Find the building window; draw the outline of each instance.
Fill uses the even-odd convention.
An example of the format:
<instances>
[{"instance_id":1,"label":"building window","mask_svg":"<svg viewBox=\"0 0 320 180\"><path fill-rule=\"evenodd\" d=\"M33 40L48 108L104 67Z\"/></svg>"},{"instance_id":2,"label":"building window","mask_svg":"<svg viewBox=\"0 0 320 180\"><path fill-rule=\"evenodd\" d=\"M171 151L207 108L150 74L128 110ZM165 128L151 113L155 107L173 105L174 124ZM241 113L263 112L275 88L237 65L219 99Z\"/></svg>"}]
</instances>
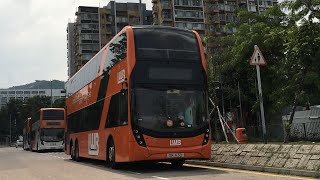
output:
<instances>
[{"instance_id":1,"label":"building window","mask_svg":"<svg viewBox=\"0 0 320 180\"><path fill-rule=\"evenodd\" d=\"M38 91L32 91L32 94L38 94Z\"/></svg>"},{"instance_id":2,"label":"building window","mask_svg":"<svg viewBox=\"0 0 320 180\"><path fill-rule=\"evenodd\" d=\"M23 91L16 91L16 94L23 94Z\"/></svg>"},{"instance_id":3,"label":"building window","mask_svg":"<svg viewBox=\"0 0 320 180\"><path fill-rule=\"evenodd\" d=\"M15 94L15 91L9 91L9 94Z\"/></svg>"},{"instance_id":4,"label":"building window","mask_svg":"<svg viewBox=\"0 0 320 180\"><path fill-rule=\"evenodd\" d=\"M1 94L7 94L7 91L1 91Z\"/></svg>"},{"instance_id":5,"label":"building window","mask_svg":"<svg viewBox=\"0 0 320 180\"><path fill-rule=\"evenodd\" d=\"M30 91L24 91L24 94L30 94Z\"/></svg>"},{"instance_id":6,"label":"building window","mask_svg":"<svg viewBox=\"0 0 320 180\"><path fill-rule=\"evenodd\" d=\"M39 91L39 94L45 94L45 91Z\"/></svg>"}]
</instances>

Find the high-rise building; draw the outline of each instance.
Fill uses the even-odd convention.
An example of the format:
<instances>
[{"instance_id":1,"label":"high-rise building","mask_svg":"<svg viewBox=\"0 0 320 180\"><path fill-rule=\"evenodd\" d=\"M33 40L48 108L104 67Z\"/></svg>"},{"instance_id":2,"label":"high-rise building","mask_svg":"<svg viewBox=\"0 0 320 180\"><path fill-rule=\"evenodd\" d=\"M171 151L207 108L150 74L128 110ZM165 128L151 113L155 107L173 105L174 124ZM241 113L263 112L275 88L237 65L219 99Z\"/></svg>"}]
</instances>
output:
<instances>
[{"instance_id":1,"label":"high-rise building","mask_svg":"<svg viewBox=\"0 0 320 180\"><path fill-rule=\"evenodd\" d=\"M67 33L68 41L68 74L70 78L72 76L85 64L103 47L112 39L115 34L121 30L124 26L129 25L136 25L143 24L148 25L152 24L152 12L147 10L146 9L146 4L141 4L143 23L140 23L140 18L139 3L115 3L114 1L110 1L107 6L101 7L103 8L95 7L79 6L76 13L76 19L74 23L68 23Z\"/></svg>"},{"instance_id":2,"label":"high-rise building","mask_svg":"<svg viewBox=\"0 0 320 180\"><path fill-rule=\"evenodd\" d=\"M201 0L152 0L153 6L153 10L152 8L154 23L156 25L171 26L186 29L195 30L199 33L202 38L205 32L204 20L203 1Z\"/></svg>"},{"instance_id":3,"label":"high-rise building","mask_svg":"<svg viewBox=\"0 0 320 180\"><path fill-rule=\"evenodd\" d=\"M277 0L204 0L205 27L205 36L218 36L230 34L234 33L237 29L227 29L226 24L238 21L237 20L236 15L236 10L242 9L251 12L258 13L262 13L267 9L277 4ZM208 42L207 47L207 52L213 51L216 49L217 45Z\"/></svg>"},{"instance_id":4,"label":"high-rise building","mask_svg":"<svg viewBox=\"0 0 320 180\"><path fill-rule=\"evenodd\" d=\"M75 28L75 23L68 23L67 30L67 41L68 41L67 45L68 53L67 51L68 64L67 62L68 68L68 75L69 77L76 73L76 67L74 66L76 57L75 53L76 52L72 50L75 49L75 38L74 40L73 35Z\"/></svg>"},{"instance_id":5,"label":"high-rise building","mask_svg":"<svg viewBox=\"0 0 320 180\"><path fill-rule=\"evenodd\" d=\"M230 34L234 33L237 29L227 29L226 24L238 21L237 20L236 15L236 10L242 9L246 10L250 12L261 13L267 9L277 4L277 0L152 0L153 6L152 10L154 22L155 25L160 25L177 27L185 29L195 30L199 33L201 37L206 36L218 36ZM213 51L217 45L208 43L206 48L207 52Z\"/></svg>"}]
</instances>

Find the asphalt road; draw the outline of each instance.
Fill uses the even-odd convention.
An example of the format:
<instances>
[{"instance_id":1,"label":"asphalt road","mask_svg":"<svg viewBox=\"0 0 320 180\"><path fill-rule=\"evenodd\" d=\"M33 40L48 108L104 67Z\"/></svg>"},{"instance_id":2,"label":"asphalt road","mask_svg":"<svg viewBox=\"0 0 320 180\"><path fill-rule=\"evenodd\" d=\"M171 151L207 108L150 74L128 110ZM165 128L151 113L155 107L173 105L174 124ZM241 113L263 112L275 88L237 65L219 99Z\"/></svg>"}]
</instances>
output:
<instances>
[{"instance_id":1,"label":"asphalt road","mask_svg":"<svg viewBox=\"0 0 320 180\"><path fill-rule=\"evenodd\" d=\"M38 153L25 151L20 148L0 148L0 180L34 180L32 179L39 180L55 180L57 179L62 180L66 179L75 180L105 179L116 180L139 179L144 180L148 179L153 180L204 180L270 180L306 179L308 178L295 177L264 173L238 170L200 166L186 165L179 169L173 169L170 164L160 163L149 164L141 163L137 163L125 165L119 170L115 170L104 167L104 162L93 160L83 160L80 162L75 162L62 152L48 152Z\"/></svg>"}]
</instances>

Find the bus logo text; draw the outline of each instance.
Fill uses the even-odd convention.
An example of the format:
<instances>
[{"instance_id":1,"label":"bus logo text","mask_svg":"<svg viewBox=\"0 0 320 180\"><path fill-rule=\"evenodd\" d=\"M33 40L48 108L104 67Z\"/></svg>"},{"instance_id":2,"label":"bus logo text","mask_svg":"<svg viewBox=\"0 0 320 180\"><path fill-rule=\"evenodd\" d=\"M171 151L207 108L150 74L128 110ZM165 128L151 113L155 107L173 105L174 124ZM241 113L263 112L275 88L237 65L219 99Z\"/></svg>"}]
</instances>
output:
<instances>
[{"instance_id":1,"label":"bus logo text","mask_svg":"<svg viewBox=\"0 0 320 180\"><path fill-rule=\"evenodd\" d=\"M181 144L181 140L170 140L170 146L180 146Z\"/></svg>"},{"instance_id":2,"label":"bus logo text","mask_svg":"<svg viewBox=\"0 0 320 180\"><path fill-rule=\"evenodd\" d=\"M99 134L97 133L92 133L88 134L88 154L90 155L97 156L99 152Z\"/></svg>"},{"instance_id":3,"label":"bus logo text","mask_svg":"<svg viewBox=\"0 0 320 180\"><path fill-rule=\"evenodd\" d=\"M125 81L125 70L124 69L118 72L118 84L119 84Z\"/></svg>"}]
</instances>

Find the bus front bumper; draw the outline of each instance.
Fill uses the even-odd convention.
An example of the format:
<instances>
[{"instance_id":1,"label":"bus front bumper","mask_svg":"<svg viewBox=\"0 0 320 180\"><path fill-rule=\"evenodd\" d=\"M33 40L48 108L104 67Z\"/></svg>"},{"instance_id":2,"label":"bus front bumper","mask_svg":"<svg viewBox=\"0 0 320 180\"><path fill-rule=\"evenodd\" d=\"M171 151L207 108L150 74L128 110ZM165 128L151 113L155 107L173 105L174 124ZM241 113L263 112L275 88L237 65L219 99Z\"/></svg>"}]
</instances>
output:
<instances>
[{"instance_id":1,"label":"bus front bumper","mask_svg":"<svg viewBox=\"0 0 320 180\"><path fill-rule=\"evenodd\" d=\"M39 150L62 150L64 149L64 145L63 141L55 142L47 142L43 141L43 142L39 144Z\"/></svg>"},{"instance_id":2,"label":"bus front bumper","mask_svg":"<svg viewBox=\"0 0 320 180\"><path fill-rule=\"evenodd\" d=\"M135 142L131 142L131 147L135 150L131 151L132 155L132 161L168 161L176 159L210 159L211 157L211 143L206 144L206 145L186 147L165 148L157 147L144 147L140 146Z\"/></svg>"}]
</instances>

